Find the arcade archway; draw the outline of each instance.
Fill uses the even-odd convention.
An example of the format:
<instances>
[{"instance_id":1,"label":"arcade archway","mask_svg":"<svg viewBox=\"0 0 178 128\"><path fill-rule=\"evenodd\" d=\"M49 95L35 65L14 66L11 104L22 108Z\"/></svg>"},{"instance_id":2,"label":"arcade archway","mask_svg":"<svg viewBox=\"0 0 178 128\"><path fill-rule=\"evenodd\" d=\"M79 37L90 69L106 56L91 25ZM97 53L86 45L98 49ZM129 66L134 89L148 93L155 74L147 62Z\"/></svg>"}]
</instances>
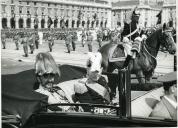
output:
<instances>
[{"instance_id":1,"label":"arcade archway","mask_svg":"<svg viewBox=\"0 0 178 128\"><path fill-rule=\"evenodd\" d=\"M89 28L90 22L90 20L88 20L87 23L87 28Z\"/></svg>"},{"instance_id":2,"label":"arcade archway","mask_svg":"<svg viewBox=\"0 0 178 128\"><path fill-rule=\"evenodd\" d=\"M41 28L45 28L45 20L43 18L41 21Z\"/></svg>"},{"instance_id":3,"label":"arcade archway","mask_svg":"<svg viewBox=\"0 0 178 128\"><path fill-rule=\"evenodd\" d=\"M22 18L20 18L19 21L19 28L23 28L23 24L24 22Z\"/></svg>"},{"instance_id":4,"label":"arcade archway","mask_svg":"<svg viewBox=\"0 0 178 128\"><path fill-rule=\"evenodd\" d=\"M94 25L94 21L91 22L91 26L93 29Z\"/></svg>"},{"instance_id":5,"label":"arcade archway","mask_svg":"<svg viewBox=\"0 0 178 128\"><path fill-rule=\"evenodd\" d=\"M103 27L103 21L100 22L100 27Z\"/></svg>"},{"instance_id":6,"label":"arcade archway","mask_svg":"<svg viewBox=\"0 0 178 128\"><path fill-rule=\"evenodd\" d=\"M65 24L66 28L68 28L69 22L69 20L66 20Z\"/></svg>"},{"instance_id":7,"label":"arcade archway","mask_svg":"<svg viewBox=\"0 0 178 128\"><path fill-rule=\"evenodd\" d=\"M31 28L31 19L29 18L26 20L27 28Z\"/></svg>"},{"instance_id":8,"label":"arcade archway","mask_svg":"<svg viewBox=\"0 0 178 128\"><path fill-rule=\"evenodd\" d=\"M59 19L55 19L54 22L54 28L57 28L58 20Z\"/></svg>"},{"instance_id":9,"label":"arcade archway","mask_svg":"<svg viewBox=\"0 0 178 128\"><path fill-rule=\"evenodd\" d=\"M2 28L5 28L3 29L7 28L7 18L2 18Z\"/></svg>"},{"instance_id":10,"label":"arcade archway","mask_svg":"<svg viewBox=\"0 0 178 128\"><path fill-rule=\"evenodd\" d=\"M65 24L64 19L61 19L60 22L60 27L63 28L65 27Z\"/></svg>"},{"instance_id":11,"label":"arcade archway","mask_svg":"<svg viewBox=\"0 0 178 128\"><path fill-rule=\"evenodd\" d=\"M72 28L74 28L75 24L75 20L72 20Z\"/></svg>"},{"instance_id":12,"label":"arcade archway","mask_svg":"<svg viewBox=\"0 0 178 128\"><path fill-rule=\"evenodd\" d=\"M105 22L105 29L107 26L107 19Z\"/></svg>"},{"instance_id":13,"label":"arcade archway","mask_svg":"<svg viewBox=\"0 0 178 128\"><path fill-rule=\"evenodd\" d=\"M98 27L99 21L97 19L96 23L96 27Z\"/></svg>"},{"instance_id":14,"label":"arcade archway","mask_svg":"<svg viewBox=\"0 0 178 128\"><path fill-rule=\"evenodd\" d=\"M77 29L79 27L80 23L79 19L77 22Z\"/></svg>"},{"instance_id":15,"label":"arcade archway","mask_svg":"<svg viewBox=\"0 0 178 128\"><path fill-rule=\"evenodd\" d=\"M82 21L82 27L86 26L85 25L85 21Z\"/></svg>"},{"instance_id":16,"label":"arcade archway","mask_svg":"<svg viewBox=\"0 0 178 128\"><path fill-rule=\"evenodd\" d=\"M15 28L16 27L15 24L15 18L13 16L10 20L11 28Z\"/></svg>"}]
</instances>

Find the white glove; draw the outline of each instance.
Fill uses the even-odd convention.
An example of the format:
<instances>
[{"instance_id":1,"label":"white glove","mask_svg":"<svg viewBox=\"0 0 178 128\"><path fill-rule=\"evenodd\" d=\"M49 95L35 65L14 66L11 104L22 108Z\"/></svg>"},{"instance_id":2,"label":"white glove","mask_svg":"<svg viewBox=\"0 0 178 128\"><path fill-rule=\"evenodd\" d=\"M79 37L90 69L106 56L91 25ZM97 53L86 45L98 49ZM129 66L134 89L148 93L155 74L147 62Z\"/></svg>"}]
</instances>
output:
<instances>
[{"instance_id":1,"label":"white glove","mask_svg":"<svg viewBox=\"0 0 178 128\"><path fill-rule=\"evenodd\" d=\"M137 37L133 40L137 41L142 42L142 38L141 37Z\"/></svg>"},{"instance_id":2,"label":"white glove","mask_svg":"<svg viewBox=\"0 0 178 128\"><path fill-rule=\"evenodd\" d=\"M148 39L147 38L147 37L144 33L141 38L142 38L142 40Z\"/></svg>"},{"instance_id":3,"label":"white glove","mask_svg":"<svg viewBox=\"0 0 178 128\"><path fill-rule=\"evenodd\" d=\"M129 38L128 37L124 37L123 40L124 43L129 43Z\"/></svg>"}]
</instances>

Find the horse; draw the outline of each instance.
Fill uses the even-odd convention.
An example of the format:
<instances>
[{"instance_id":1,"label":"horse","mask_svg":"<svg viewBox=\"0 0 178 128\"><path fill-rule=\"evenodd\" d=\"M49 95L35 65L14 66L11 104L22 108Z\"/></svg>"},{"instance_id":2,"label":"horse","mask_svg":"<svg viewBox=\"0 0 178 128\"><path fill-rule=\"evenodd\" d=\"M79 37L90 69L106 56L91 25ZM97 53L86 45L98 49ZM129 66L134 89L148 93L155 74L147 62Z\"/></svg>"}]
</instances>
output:
<instances>
[{"instance_id":1,"label":"horse","mask_svg":"<svg viewBox=\"0 0 178 128\"><path fill-rule=\"evenodd\" d=\"M149 84L150 79L153 75L154 70L156 67L157 63L156 59L160 46L161 45L165 47L168 51L171 54L175 54L176 50L176 47L173 38L169 29L166 25L162 25L164 26L158 29L154 32L146 39L144 43L142 41L140 53L138 54L134 60L130 61L128 68L131 72L131 73L136 74L137 79L139 83L139 85L143 85L145 83L145 79ZM115 44L111 42L104 45L98 50L102 55L102 63L103 71L106 72L112 73L115 69L122 69L123 67L124 61L109 62L110 53L111 49L117 45L117 44ZM120 56L124 55L124 48L120 46L122 46L121 42L117 42L120 43L121 45L116 46L118 47L119 46L116 51L115 50L117 58L118 57L122 57ZM112 83L114 79L108 76L109 84L110 87L112 92L115 91L116 87L116 85L112 85L117 83Z\"/></svg>"}]
</instances>

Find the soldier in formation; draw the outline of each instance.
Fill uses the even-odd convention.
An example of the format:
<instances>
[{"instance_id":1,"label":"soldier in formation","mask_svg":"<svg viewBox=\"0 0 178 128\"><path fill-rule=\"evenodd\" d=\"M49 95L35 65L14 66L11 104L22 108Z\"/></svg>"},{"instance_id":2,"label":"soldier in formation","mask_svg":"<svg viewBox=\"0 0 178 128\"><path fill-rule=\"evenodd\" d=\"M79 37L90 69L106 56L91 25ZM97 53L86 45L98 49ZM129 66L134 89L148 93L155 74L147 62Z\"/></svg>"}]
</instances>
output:
<instances>
[{"instance_id":1,"label":"soldier in formation","mask_svg":"<svg viewBox=\"0 0 178 128\"><path fill-rule=\"evenodd\" d=\"M26 33L21 33L21 44L23 44L23 48L24 52L25 55L23 56L28 57L28 37Z\"/></svg>"},{"instance_id":2,"label":"soldier in formation","mask_svg":"<svg viewBox=\"0 0 178 128\"><path fill-rule=\"evenodd\" d=\"M3 49L6 49L6 34L4 32L1 36L2 46L3 44Z\"/></svg>"},{"instance_id":3,"label":"soldier in formation","mask_svg":"<svg viewBox=\"0 0 178 128\"><path fill-rule=\"evenodd\" d=\"M88 31L87 39L88 47L89 52L92 52L92 47L93 37L91 31Z\"/></svg>"},{"instance_id":4,"label":"soldier in formation","mask_svg":"<svg viewBox=\"0 0 178 128\"><path fill-rule=\"evenodd\" d=\"M70 51L71 47L72 37L70 33L68 32L66 32L66 33L65 37L66 35L65 42L67 49L68 53L72 52Z\"/></svg>"},{"instance_id":5,"label":"soldier in formation","mask_svg":"<svg viewBox=\"0 0 178 128\"><path fill-rule=\"evenodd\" d=\"M77 38L78 40L77 34L78 33L74 32L72 34L72 47L74 52L76 49L76 44Z\"/></svg>"},{"instance_id":6,"label":"soldier in formation","mask_svg":"<svg viewBox=\"0 0 178 128\"><path fill-rule=\"evenodd\" d=\"M35 33L31 33L28 41L29 43L29 45L31 53L32 55L34 53L35 45Z\"/></svg>"},{"instance_id":7,"label":"soldier in formation","mask_svg":"<svg viewBox=\"0 0 178 128\"><path fill-rule=\"evenodd\" d=\"M17 32L16 36L15 34L13 39L15 43L16 49L17 50L19 50L20 42L19 40L20 38L19 34Z\"/></svg>"},{"instance_id":8,"label":"soldier in formation","mask_svg":"<svg viewBox=\"0 0 178 128\"><path fill-rule=\"evenodd\" d=\"M37 50L39 47L39 36L37 32L35 32L35 44Z\"/></svg>"},{"instance_id":9,"label":"soldier in formation","mask_svg":"<svg viewBox=\"0 0 178 128\"><path fill-rule=\"evenodd\" d=\"M84 47L85 43L86 35L84 30L83 30L81 35L82 37L82 47Z\"/></svg>"}]
</instances>

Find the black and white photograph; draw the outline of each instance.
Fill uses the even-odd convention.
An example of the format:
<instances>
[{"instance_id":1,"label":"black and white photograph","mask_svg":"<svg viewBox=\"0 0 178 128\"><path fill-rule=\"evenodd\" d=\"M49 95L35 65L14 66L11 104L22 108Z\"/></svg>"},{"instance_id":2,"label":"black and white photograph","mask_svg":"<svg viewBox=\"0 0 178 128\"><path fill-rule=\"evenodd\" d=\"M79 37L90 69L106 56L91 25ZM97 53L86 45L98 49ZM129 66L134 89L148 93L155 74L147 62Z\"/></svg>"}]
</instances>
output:
<instances>
[{"instance_id":1,"label":"black and white photograph","mask_svg":"<svg viewBox=\"0 0 178 128\"><path fill-rule=\"evenodd\" d=\"M176 0L1 0L0 16L1 42L1 128L107 128L130 127L177 127L177 38L176 28L177 30Z\"/></svg>"}]
</instances>

